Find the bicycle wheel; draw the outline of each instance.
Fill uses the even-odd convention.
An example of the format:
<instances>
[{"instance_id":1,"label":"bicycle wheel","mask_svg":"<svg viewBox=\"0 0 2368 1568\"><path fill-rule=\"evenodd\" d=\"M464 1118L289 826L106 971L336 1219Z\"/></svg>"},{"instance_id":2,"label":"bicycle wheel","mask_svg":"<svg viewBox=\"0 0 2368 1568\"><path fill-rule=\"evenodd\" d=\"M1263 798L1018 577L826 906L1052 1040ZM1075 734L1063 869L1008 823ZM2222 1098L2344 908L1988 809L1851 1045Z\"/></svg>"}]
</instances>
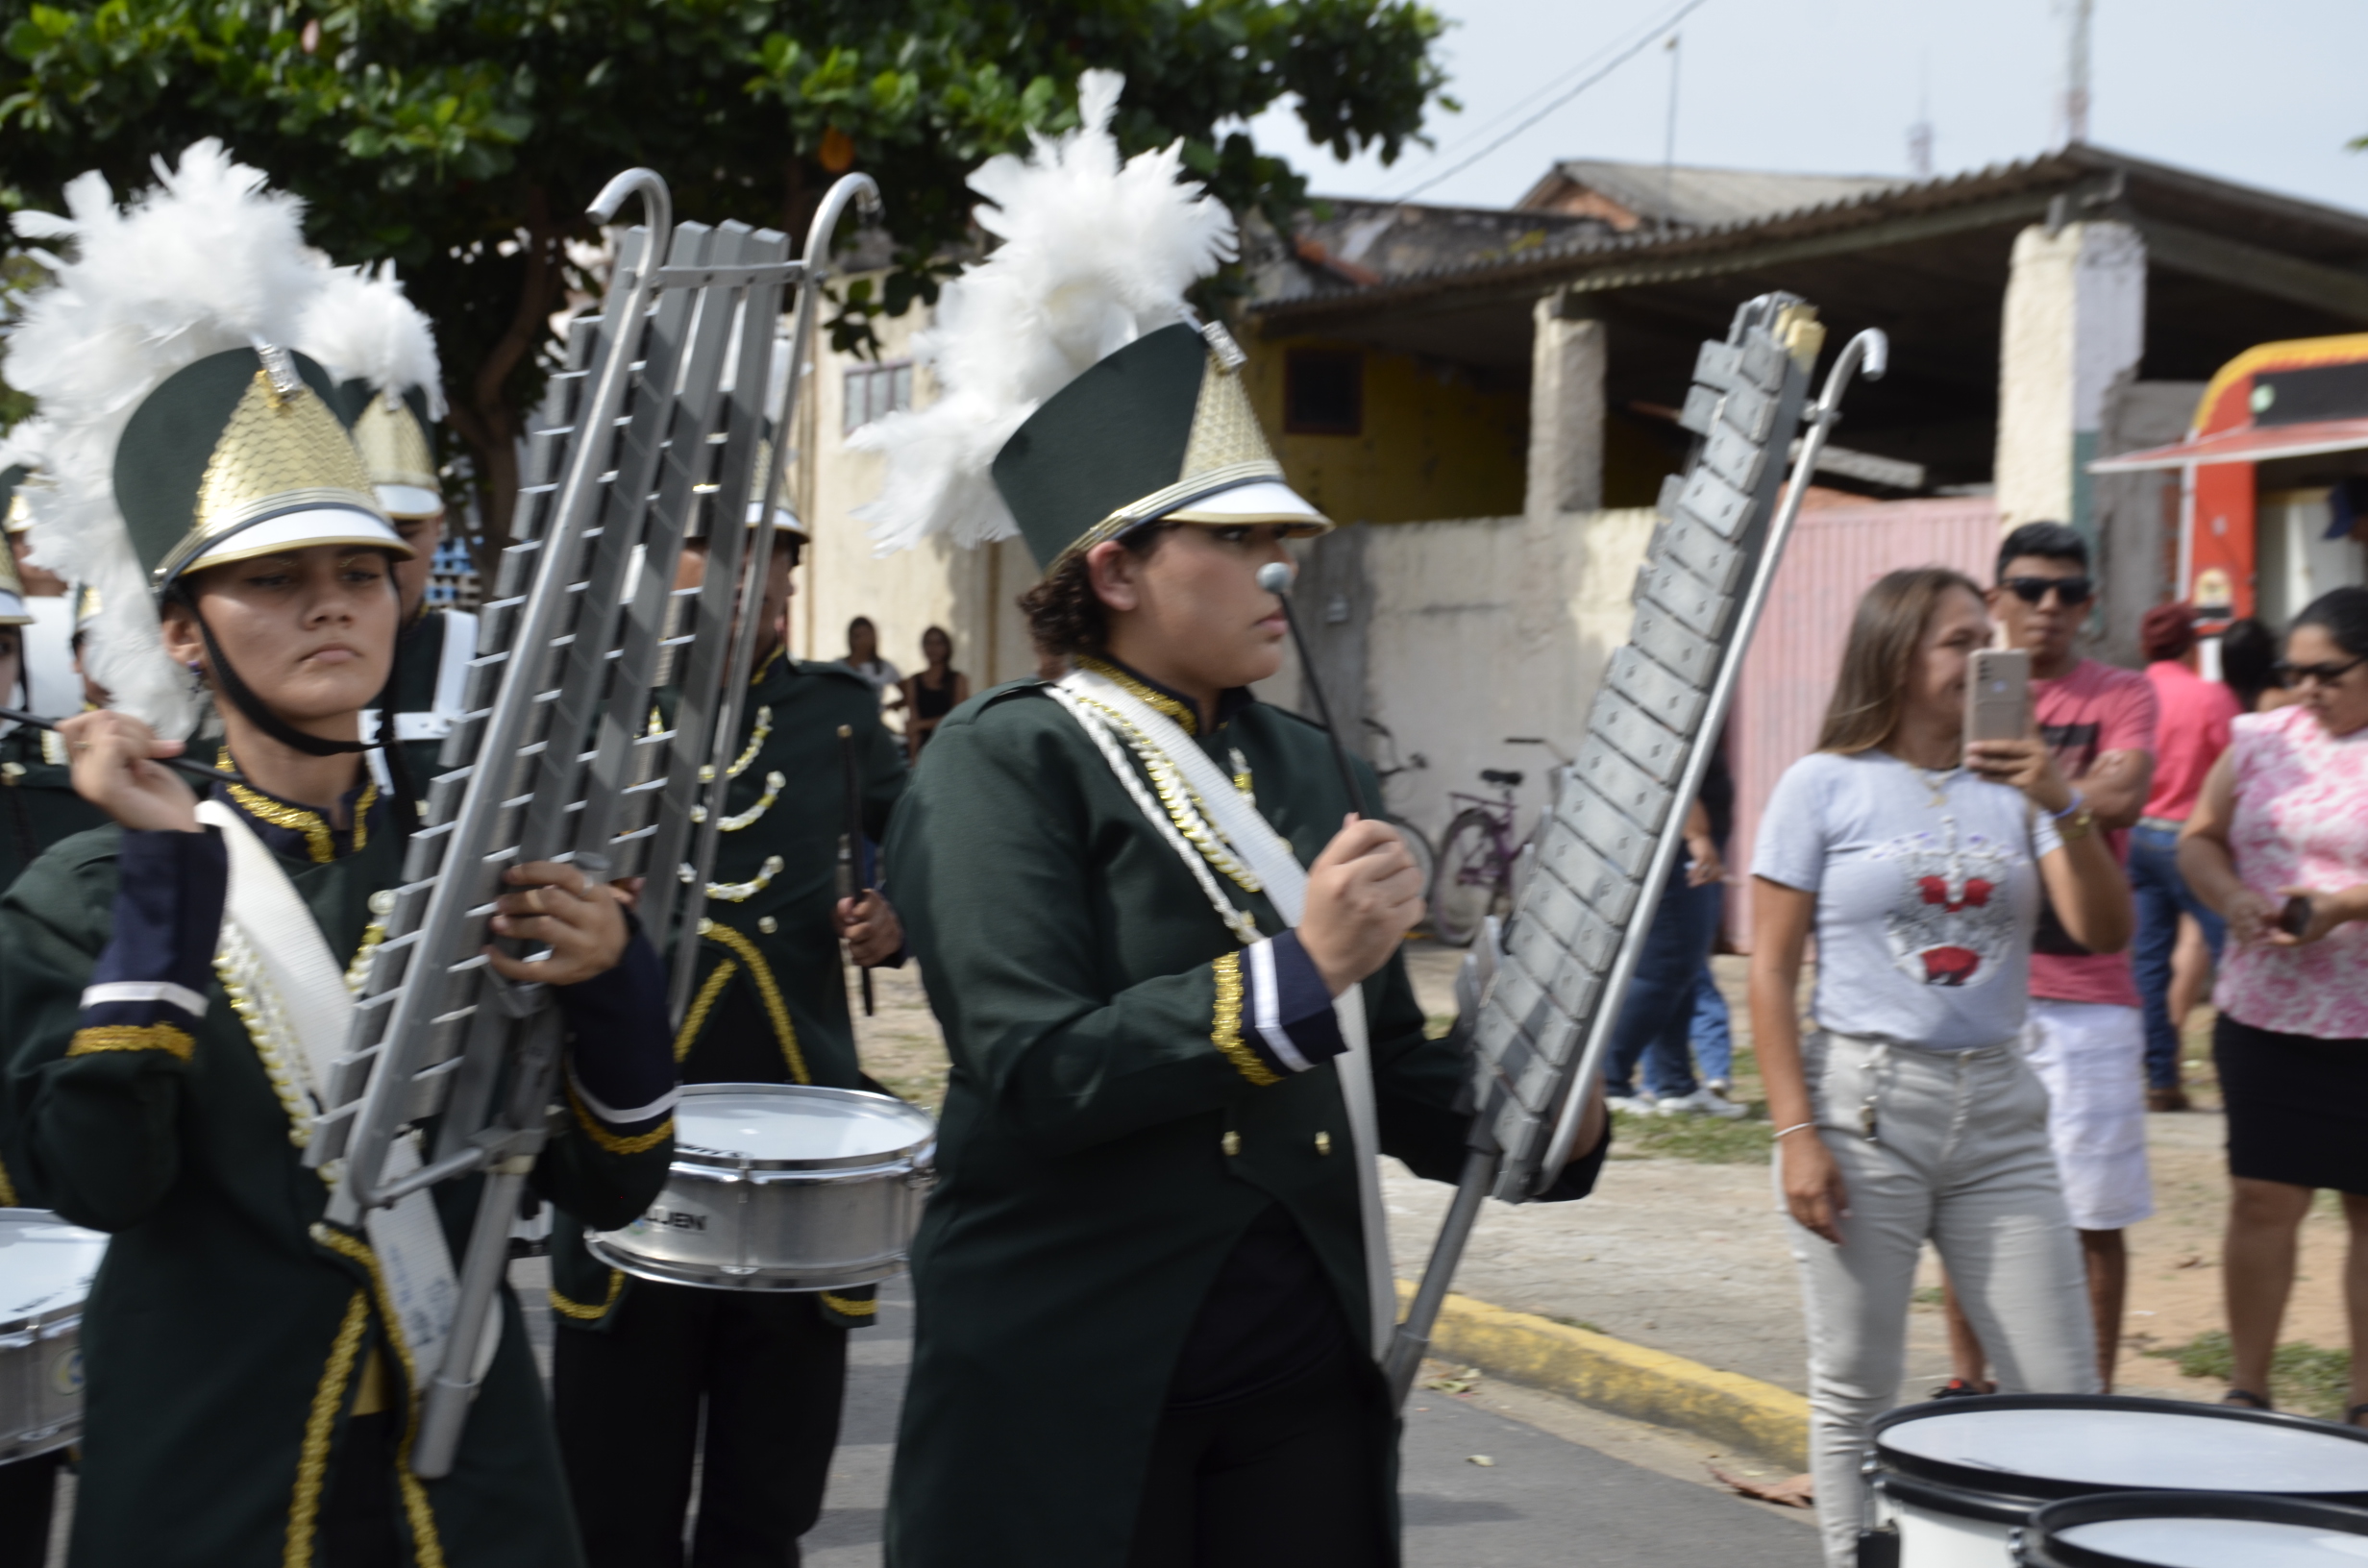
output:
<instances>
[{"instance_id":1,"label":"bicycle wheel","mask_svg":"<svg viewBox=\"0 0 2368 1568\"><path fill-rule=\"evenodd\" d=\"M1425 897L1427 917L1428 895L1435 878L1436 855L1425 836L1410 822L1394 816L1386 816L1383 820L1397 830L1416 867Z\"/></svg>"},{"instance_id":2,"label":"bicycle wheel","mask_svg":"<svg viewBox=\"0 0 2368 1568\"><path fill-rule=\"evenodd\" d=\"M1496 906L1504 869L1496 845L1494 821L1488 812L1475 807L1459 814L1449 825L1437 859L1430 902L1433 932L1446 945L1467 946L1476 938L1485 918Z\"/></svg>"}]
</instances>

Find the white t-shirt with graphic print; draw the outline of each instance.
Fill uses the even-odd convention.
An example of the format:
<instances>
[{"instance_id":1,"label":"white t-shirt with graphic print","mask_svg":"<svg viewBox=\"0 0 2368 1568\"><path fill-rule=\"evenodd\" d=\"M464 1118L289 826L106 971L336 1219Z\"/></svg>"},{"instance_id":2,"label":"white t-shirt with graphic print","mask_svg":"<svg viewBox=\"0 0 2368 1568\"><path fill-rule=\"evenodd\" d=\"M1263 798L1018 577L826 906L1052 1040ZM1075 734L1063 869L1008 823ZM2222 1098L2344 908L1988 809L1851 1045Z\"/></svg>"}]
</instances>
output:
<instances>
[{"instance_id":1,"label":"white t-shirt with graphic print","mask_svg":"<svg viewBox=\"0 0 2368 1568\"><path fill-rule=\"evenodd\" d=\"M1816 972L1813 1015L1826 1030L1955 1051L1996 1044L2017 1038L2024 1024L2032 936L2040 903L2036 861L2061 844L2053 821L2010 787L1988 783L1961 769L1943 774L1918 770L1884 752L1812 754L1789 768L1771 796L1759 826L1752 874L1815 894Z\"/></svg>"}]
</instances>

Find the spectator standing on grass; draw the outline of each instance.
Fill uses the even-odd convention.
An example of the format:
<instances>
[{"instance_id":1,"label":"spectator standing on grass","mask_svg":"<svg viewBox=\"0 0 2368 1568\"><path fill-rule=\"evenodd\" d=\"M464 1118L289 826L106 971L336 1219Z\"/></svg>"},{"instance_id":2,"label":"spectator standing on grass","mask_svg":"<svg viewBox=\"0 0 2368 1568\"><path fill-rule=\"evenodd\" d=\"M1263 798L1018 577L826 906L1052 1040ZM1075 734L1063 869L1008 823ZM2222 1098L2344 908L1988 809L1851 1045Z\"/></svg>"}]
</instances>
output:
<instances>
[{"instance_id":1,"label":"spectator standing on grass","mask_svg":"<svg viewBox=\"0 0 2368 1568\"><path fill-rule=\"evenodd\" d=\"M2048 1130L2085 1264L2101 1382L2109 1391L2118 1352L2127 1284L2125 1229L2153 1213L2145 1140L2145 1039L2140 1002L2128 955L2097 952L2071 936L2043 898L2034 946L2024 1047L2048 1094ZM2060 523L2035 522L2012 529L1999 550L1997 585L1986 596L2009 647L2029 652L2033 712L2060 772L2092 813L2117 863L2151 790L2158 708L2146 676L2080 656L2073 646L2094 592L2085 543L2076 531ZM1954 1374L1941 1396L1987 1391L1984 1344L1952 1293L1945 1302Z\"/></svg>"},{"instance_id":2,"label":"spectator standing on grass","mask_svg":"<svg viewBox=\"0 0 2368 1568\"><path fill-rule=\"evenodd\" d=\"M903 697L909 711L906 732L909 758L915 761L945 717L972 696L968 675L950 668L952 645L949 632L934 625L925 629L920 642L926 668L902 682Z\"/></svg>"},{"instance_id":3,"label":"spectator standing on grass","mask_svg":"<svg viewBox=\"0 0 2368 1568\"><path fill-rule=\"evenodd\" d=\"M2231 747L2214 766L2179 842L2179 866L2197 894L2226 920L2231 943L2217 987L2214 1058L2226 1109L2232 1194L2222 1270L2234 1366L2226 1403L2268 1409L2271 1362L2295 1271L2297 1233L2317 1188L2341 1191L2350 1245L2345 1280L2353 1356L2347 1420L2357 1425L2368 1412L2368 589L2345 586L2316 599L2293 623L2281 674L2297 703L2235 720Z\"/></svg>"},{"instance_id":4,"label":"spectator standing on grass","mask_svg":"<svg viewBox=\"0 0 2368 1568\"><path fill-rule=\"evenodd\" d=\"M2240 712L2235 695L2224 684L2204 679L2197 672L2197 641L2191 606L2174 603L2150 610L2141 625L2141 641L2158 707L2156 777L2143 815L2131 836L2128 866L2137 920L2134 966L2144 1016L2147 1107L2151 1112L2185 1111L2190 1107L2181 1083L2180 1040L2185 1011L2173 1007L2175 960L2183 915L2196 920L2214 965L2220 960L2225 925L2188 888L2177 866L2177 840L2209 771L2230 743L2230 723Z\"/></svg>"},{"instance_id":5,"label":"spectator standing on grass","mask_svg":"<svg viewBox=\"0 0 2368 1568\"><path fill-rule=\"evenodd\" d=\"M1685 826L1685 852L1663 893L1614 1034L1605 1071L1607 1091L1616 1107L1634 1113L1704 1114L1734 1119L1746 1112L1696 1078L1689 1048L1698 983L1715 941L1723 909L1725 868L1722 847L1732 823L1734 785L1721 749L1714 749L1698 797L1690 808ZM1645 1083L1640 1094L1635 1081L1640 1066Z\"/></svg>"},{"instance_id":6,"label":"spectator standing on grass","mask_svg":"<svg viewBox=\"0 0 2368 1568\"><path fill-rule=\"evenodd\" d=\"M2019 1047L2042 884L2069 931L2098 952L2120 948L2132 925L2126 887L2093 818L2039 738L1962 746L1967 661L1991 636L1981 592L1961 574L1930 568L1888 573L1859 602L1816 752L1790 767L1770 798L1755 853L1751 1021L1777 1144L1776 1179L1804 1288L1809 1334L1813 1466L1829 1564L1850 1568L1861 1523L1859 1463L1871 1419L1897 1402L1914 1273L1924 1242L1937 1246L2010 1392L2087 1393L2098 1387L2079 1255L2045 1127L2046 1094ZM1795 1001L1806 944L1813 933L1818 954L1812 1030L1804 1039Z\"/></svg>"}]
</instances>

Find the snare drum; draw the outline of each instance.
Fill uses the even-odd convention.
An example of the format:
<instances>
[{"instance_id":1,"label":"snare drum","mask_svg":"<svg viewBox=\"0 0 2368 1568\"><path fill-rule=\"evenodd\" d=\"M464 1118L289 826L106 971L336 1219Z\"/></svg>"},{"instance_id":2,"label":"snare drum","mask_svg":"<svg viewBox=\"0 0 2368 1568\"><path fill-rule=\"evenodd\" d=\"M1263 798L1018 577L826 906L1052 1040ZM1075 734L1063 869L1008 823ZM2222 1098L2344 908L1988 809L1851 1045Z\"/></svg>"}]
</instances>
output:
<instances>
[{"instance_id":1,"label":"snare drum","mask_svg":"<svg viewBox=\"0 0 2368 1568\"><path fill-rule=\"evenodd\" d=\"M884 1094L807 1086L725 1083L684 1086L676 1113L676 1147L667 1184L649 1213L624 1229L591 1235L588 1249L608 1265L653 1281L722 1288L785 1291L838 1289L876 1283L901 1273L932 1175L936 1124L924 1111Z\"/></svg>"},{"instance_id":2,"label":"snare drum","mask_svg":"<svg viewBox=\"0 0 2368 1568\"><path fill-rule=\"evenodd\" d=\"M2368 1433L2280 1413L2154 1399L2023 1395L1937 1401L1890 1411L1874 1422L1866 1468L1873 1494L1869 1523L1897 1538L1900 1568L2010 1568L2010 1536L2048 1502L2112 1492L2245 1493L2290 1500L2368 1504Z\"/></svg>"},{"instance_id":3,"label":"snare drum","mask_svg":"<svg viewBox=\"0 0 2368 1568\"><path fill-rule=\"evenodd\" d=\"M2357 1568L2368 1559L2368 1510L2250 1495L2143 1492L2108 1494L2052 1504L2038 1510L2015 1542L2015 1562L2025 1568Z\"/></svg>"},{"instance_id":4,"label":"snare drum","mask_svg":"<svg viewBox=\"0 0 2368 1568\"><path fill-rule=\"evenodd\" d=\"M46 1211L0 1208L0 1463L25 1458L71 1444L81 1435L84 1371L78 1336L83 1307L109 1240L105 1235L70 1225Z\"/></svg>"}]
</instances>

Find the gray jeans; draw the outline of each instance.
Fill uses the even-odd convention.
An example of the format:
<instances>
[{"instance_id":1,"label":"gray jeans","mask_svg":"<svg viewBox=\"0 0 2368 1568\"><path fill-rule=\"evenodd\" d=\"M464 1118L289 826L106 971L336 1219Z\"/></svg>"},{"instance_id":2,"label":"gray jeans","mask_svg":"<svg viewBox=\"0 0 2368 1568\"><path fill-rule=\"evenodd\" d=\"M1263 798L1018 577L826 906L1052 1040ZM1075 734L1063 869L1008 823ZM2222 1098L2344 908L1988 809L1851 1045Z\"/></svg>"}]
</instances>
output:
<instances>
[{"instance_id":1,"label":"gray jeans","mask_svg":"<svg viewBox=\"0 0 2368 1568\"><path fill-rule=\"evenodd\" d=\"M1805 1072L1821 1138L1836 1161L1848 1196L1838 1247L1786 1218L1803 1284L1809 1337L1813 1469L1828 1560L1836 1568L1853 1563L1862 1497L1859 1469L1870 1421L1898 1403L1913 1277L1923 1242L1932 1240L1992 1362L2002 1393L2094 1393L2098 1386L2084 1268L2047 1135L2047 1093L2014 1044L1948 1053L1817 1032L1802 1041Z\"/></svg>"}]
</instances>

